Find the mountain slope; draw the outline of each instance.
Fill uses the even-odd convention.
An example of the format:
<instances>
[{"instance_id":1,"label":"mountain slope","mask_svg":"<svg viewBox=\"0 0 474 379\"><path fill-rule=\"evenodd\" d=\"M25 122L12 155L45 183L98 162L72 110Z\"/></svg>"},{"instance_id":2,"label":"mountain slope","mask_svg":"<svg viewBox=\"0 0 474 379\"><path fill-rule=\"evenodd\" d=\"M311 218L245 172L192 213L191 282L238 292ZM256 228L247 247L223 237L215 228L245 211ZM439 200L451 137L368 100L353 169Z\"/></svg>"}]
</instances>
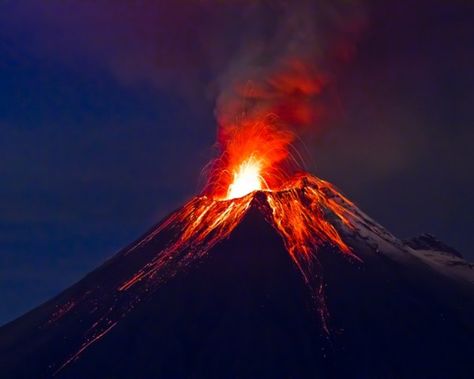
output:
<instances>
[{"instance_id":1,"label":"mountain slope","mask_svg":"<svg viewBox=\"0 0 474 379\"><path fill-rule=\"evenodd\" d=\"M159 255L179 233L172 216L153 229L137 244L122 251L95 271L54 299L0 329L0 375L7 378L131 378L353 378L471 378L474 373L472 366L474 327L474 278L472 266L458 257L429 250L415 250L393 236L330 188L321 186L320 191L325 197L345 206L350 217L347 225L339 222L329 209L324 212L343 239L359 259L349 259L335 244L325 243L317 248L317 273L322 293L316 296L304 280L276 227L269 220L268 198L262 193L253 194L242 217L226 238L220 239L200 259L171 260L180 270L165 268L166 276L152 272L124 290L118 290ZM328 310L327 325L320 316L322 307ZM194 251L189 245L183 251Z\"/></svg>"}]
</instances>

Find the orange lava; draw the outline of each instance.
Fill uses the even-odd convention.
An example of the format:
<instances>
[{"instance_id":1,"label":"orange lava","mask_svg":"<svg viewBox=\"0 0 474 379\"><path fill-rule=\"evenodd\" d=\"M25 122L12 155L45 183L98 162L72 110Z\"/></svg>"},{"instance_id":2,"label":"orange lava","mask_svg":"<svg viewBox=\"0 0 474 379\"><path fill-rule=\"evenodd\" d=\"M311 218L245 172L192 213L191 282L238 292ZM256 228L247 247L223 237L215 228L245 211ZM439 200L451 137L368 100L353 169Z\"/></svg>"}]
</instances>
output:
<instances>
[{"instance_id":1,"label":"orange lava","mask_svg":"<svg viewBox=\"0 0 474 379\"><path fill-rule=\"evenodd\" d=\"M151 261L126 282L119 287L121 291L126 290L144 279L153 279L155 284L166 280L173 276L182 268L187 266L195 260L203 256L217 243L228 236L240 221L251 203L252 197L248 196L239 199L226 201L218 201L205 196L194 198L167 219L154 231L146 238L130 249L127 254L150 241L164 231L175 231L174 237L168 246Z\"/></svg>"},{"instance_id":2,"label":"orange lava","mask_svg":"<svg viewBox=\"0 0 474 379\"><path fill-rule=\"evenodd\" d=\"M318 249L331 246L340 253L350 258L358 260L338 230L341 226L352 228L353 205L330 184L307 174L301 174L294 177L277 190L260 190L260 197L255 191L243 196L225 200L215 199L206 195L194 198L162 223L157 229L129 250L127 254L131 253L137 248L156 238L159 234L172 231L174 237L167 247L132 277L119 287L119 291L126 291L141 282L153 287L170 279L179 271L188 267L194 262L205 256L217 243L228 237L245 215L253 202L260 210L265 218L281 236L286 249L301 273L305 282L309 286L316 301L324 328L327 332L327 311L324 297L322 275L318 259Z\"/></svg>"},{"instance_id":3,"label":"orange lava","mask_svg":"<svg viewBox=\"0 0 474 379\"><path fill-rule=\"evenodd\" d=\"M233 178L232 182L229 186L227 193L227 198L230 199L242 197L254 191L263 189L266 184L261 174L262 165L260 161L252 156L240 164L237 168L233 170Z\"/></svg>"},{"instance_id":4,"label":"orange lava","mask_svg":"<svg viewBox=\"0 0 474 379\"><path fill-rule=\"evenodd\" d=\"M223 200L242 196L255 190L274 188L287 178L286 172L283 168L286 163L292 159L289 153L289 147L295 136L289 131L278 127L278 123L270 115L257 121L244 120L221 129L219 139L222 152L219 158L212 163L209 182L205 192L213 198Z\"/></svg>"},{"instance_id":5,"label":"orange lava","mask_svg":"<svg viewBox=\"0 0 474 379\"><path fill-rule=\"evenodd\" d=\"M222 200L206 195L195 197L178 210L172 214L142 240L124 252L125 255L132 254L156 240L162 238L170 242L163 250L155 252L152 259L127 280L119 285L117 297L124 297L124 301L104 310L98 320L88 330L81 344L76 350L59 368L57 372L79 357L82 352L113 329L119 320L139 304L147 293L151 293L162 284L200 260L217 244L228 237L245 216L251 207L257 207L266 221L270 223L279 234L289 255L301 274L312 295L324 331L329 334L328 313L325 300L323 273L318 257L318 251L324 247L332 247L334 251L351 259L359 260L345 241L340 231L354 228L353 222L358 216L355 206L336 190L331 184L307 174L295 175L277 190L265 189L257 190L241 197ZM52 316L52 323L62 317L74 307L74 303L67 303Z\"/></svg>"}]
</instances>

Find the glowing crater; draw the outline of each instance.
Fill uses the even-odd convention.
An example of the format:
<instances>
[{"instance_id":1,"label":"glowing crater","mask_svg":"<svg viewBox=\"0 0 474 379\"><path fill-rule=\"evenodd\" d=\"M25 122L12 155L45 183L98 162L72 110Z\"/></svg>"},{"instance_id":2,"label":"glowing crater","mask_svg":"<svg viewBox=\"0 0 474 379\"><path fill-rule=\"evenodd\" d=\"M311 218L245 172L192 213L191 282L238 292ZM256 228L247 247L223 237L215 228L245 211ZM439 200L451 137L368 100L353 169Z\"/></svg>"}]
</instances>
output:
<instances>
[{"instance_id":1,"label":"glowing crater","mask_svg":"<svg viewBox=\"0 0 474 379\"><path fill-rule=\"evenodd\" d=\"M233 179L228 189L226 199L240 198L252 192L263 189L265 187L265 182L261 174L262 169L262 165L255 157L250 157L238 166L233 172Z\"/></svg>"}]
</instances>

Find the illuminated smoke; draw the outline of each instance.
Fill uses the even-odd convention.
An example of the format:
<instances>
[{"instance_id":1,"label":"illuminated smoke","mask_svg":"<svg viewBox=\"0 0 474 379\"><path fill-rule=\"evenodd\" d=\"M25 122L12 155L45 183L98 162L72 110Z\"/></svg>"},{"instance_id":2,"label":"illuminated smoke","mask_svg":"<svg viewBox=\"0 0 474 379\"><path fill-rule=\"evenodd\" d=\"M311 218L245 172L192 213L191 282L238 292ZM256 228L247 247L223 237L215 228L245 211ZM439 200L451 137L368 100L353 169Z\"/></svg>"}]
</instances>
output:
<instances>
[{"instance_id":1,"label":"illuminated smoke","mask_svg":"<svg viewBox=\"0 0 474 379\"><path fill-rule=\"evenodd\" d=\"M302 161L292 145L303 133L316 132L322 130L321 121L331 107L333 83L336 71L341 63L348 60L362 24L360 7L340 2L321 2L297 1L293 2L280 2L272 6L265 2L259 2L249 8L250 16L265 32L255 33L255 27L243 31L243 45L231 54L232 59L219 76L215 114L218 126L217 140L218 158L210 164L210 178L206 190L218 197L225 197L225 192L238 172L242 172L250 157L254 163L254 178L247 179L254 182L253 190L259 187L277 188L302 166Z\"/></svg>"}]
</instances>

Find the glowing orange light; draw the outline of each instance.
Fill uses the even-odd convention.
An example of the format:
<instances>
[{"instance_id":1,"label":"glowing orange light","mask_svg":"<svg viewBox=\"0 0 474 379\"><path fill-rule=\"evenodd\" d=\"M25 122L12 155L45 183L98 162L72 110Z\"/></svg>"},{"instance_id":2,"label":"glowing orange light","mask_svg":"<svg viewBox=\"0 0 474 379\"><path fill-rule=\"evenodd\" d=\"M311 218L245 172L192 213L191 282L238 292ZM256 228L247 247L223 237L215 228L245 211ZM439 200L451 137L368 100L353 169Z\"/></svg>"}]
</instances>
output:
<instances>
[{"instance_id":1,"label":"glowing orange light","mask_svg":"<svg viewBox=\"0 0 474 379\"><path fill-rule=\"evenodd\" d=\"M254 157L250 157L238 166L233 173L233 180L228 189L227 194L227 199L240 198L254 191L260 190L264 188L264 180L261 175L262 165L260 161Z\"/></svg>"}]
</instances>

